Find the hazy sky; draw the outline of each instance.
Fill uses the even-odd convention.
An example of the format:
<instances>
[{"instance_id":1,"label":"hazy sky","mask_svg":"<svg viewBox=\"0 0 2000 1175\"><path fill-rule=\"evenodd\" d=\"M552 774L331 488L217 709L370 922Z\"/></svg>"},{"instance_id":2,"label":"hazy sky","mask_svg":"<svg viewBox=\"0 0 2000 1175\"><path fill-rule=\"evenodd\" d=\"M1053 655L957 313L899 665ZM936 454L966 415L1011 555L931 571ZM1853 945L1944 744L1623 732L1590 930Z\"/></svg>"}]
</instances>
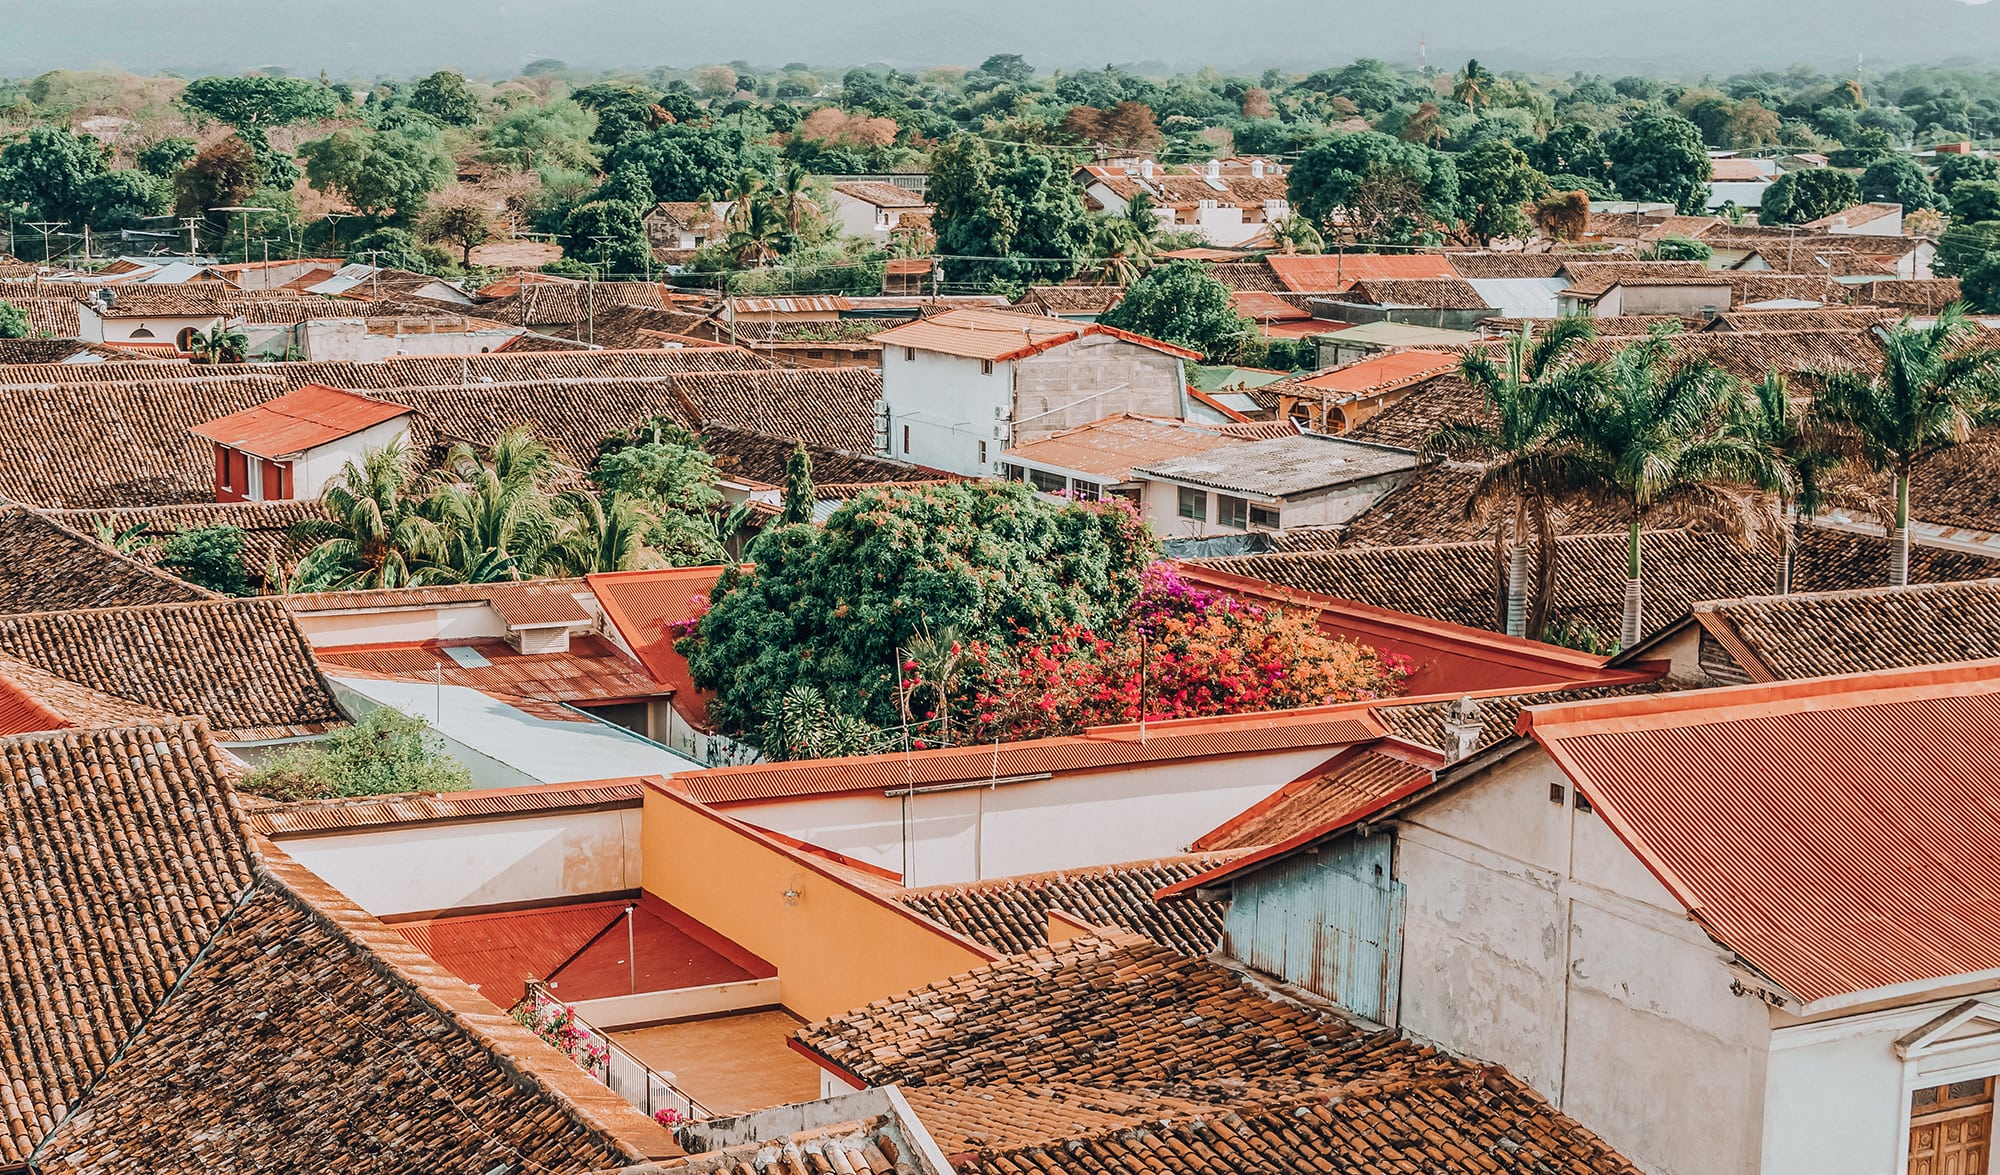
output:
<instances>
[{"instance_id":1,"label":"hazy sky","mask_svg":"<svg viewBox=\"0 0 2000 1175\"><path fill-rule=\"evenodd\" d=\"M531 59L549 56L589 68L692 64L737 58L768 67L796 60L827 68L875 61L910 67L944 63L973 64L992 52L1020 52L1044 68L1160 61L1173 65L1316 67L1367 55L1414 64L1424 38L1433 64L1452 64L1474 54L1494 68L1731 70L1753 65L1843 67L1864 51L1870 63L1959 60L1987 69L2000 63L2000 6L1948 0L1659 0L1614 4L1583 0L1101 0L1093 5L1064 0L348 0L340 5L273 0L0 0L0 75L31 75L52 68L114 67L199 73L271 66L348 76L414 73L451 65L482 76L507 76Z\"/></svg>"}]
</instances>

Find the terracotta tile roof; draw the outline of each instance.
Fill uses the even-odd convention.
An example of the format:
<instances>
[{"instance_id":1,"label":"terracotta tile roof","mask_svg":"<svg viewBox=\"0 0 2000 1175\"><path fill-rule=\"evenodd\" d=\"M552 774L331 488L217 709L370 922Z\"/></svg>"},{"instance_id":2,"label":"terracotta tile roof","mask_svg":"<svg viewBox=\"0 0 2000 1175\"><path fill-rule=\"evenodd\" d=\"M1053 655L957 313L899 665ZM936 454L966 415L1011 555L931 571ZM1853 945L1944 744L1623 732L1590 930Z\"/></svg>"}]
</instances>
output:
<instances>
[{"instance_id":1,"label":"terracotta tile roof","mask_svg":"<svg viewBox=\"0 0 2000 1175\"><path fill-rule=\"evenodd\" d=\"M831 1064L870 1084L900 1083L921 1115L936 1115L935 1136L958 1170L996 1173L1149 1170L1228 1173L1256 1170L1393 1171L1455 1168L1463 1155L1518 1155L1520 1169L1580 1175L1635 1171L1600 1140L1556 1111L1503 1070L1472 1065L1388 1032L1365 1032L1313 1001L1272 999L1218 962L1188 958L1145 940L1084 937L1055 950L1026 953L801 1029L795 1039Z\"/></svg>"},{"instance_id":2,"label":"terracotta tile roof","mask_svg":"<svg viewBox=\"0 0 2000 1175\"><path fill-rule=\"evenodd\" d=\"M1283 322L1316 322L1310 310L1271 292L1260 290L1232 290L1232 302L1238 313L1260 323ZM1334 330L1337 324L1326 322L1323 329Z\"/></svg>"},{"instance_id":3,"label":"terracotta tile roof","mask_svg":"<svg viewBox=\"0 0 2000 1175\"><path fill-rule=\"evenodd\" d=\"M1446 424L1482 419L1487 411L1484 394L1455 375L1447 374L1432 379L1361 423L1347 434L1357 439L1407 448L1420 448L1429 437Z\"/></svg>"},{"instance_id":4,"label":"terracotta tile roof","mask_svg":"<svg viewBox=\"0 0 2000 1175\"><path fill-rule=\"evenodd\" d=\"M1794 376L1843 369L1871 373L1879 371L1883 359L1878 337L1870 324L1855 324L1840 329L1800 330L1685 331L1671 336L1670 345L1677 355L1701 355L1741 380L1759 380L1773 369ZM1577 363L1608 358L1631 339L1602 337L1573 351ZM1505 343L1491 341L1480 345L1497 350Z\"/></svg>"},{"instance_id":5,"label":"terracotta tile roof","mask_svg":"<svg viewBox=\"0 0 2000 1175\"><path fill-rule=\"evenodd\" d=\"M1080 324L1045 316L993 310L957 309L885 330L872 337L886 347L909 347L961 357L1003 362L1021 359L1090 336L1105 336L1187 359L1200 359L1200 354L1166 343L1098 324Z\"/></svg>"},{"instance_id":6,"label":"terracotta tile roof","mask_svg":"<svg viewBox=\"0 0 2000 1175\"><path fill-rule=\"evenodd\" d=\"M0 736L82 727L90 728L179 721L178 717L78 685L24 661L0 654Z\"/></svg>"},{"instance_id":7,"label":"terracotta tile roof","mask_svg":"<svg viewBox=\"0 0 2000 1175\"><path fill-rule=\"evenodd\" d=\"M712 456L723 475L782 487L787 461L800 442L712 421L704 426L700 435L703 449ZM933 480L952 476L938 470L860 452L807 445L814 483L846 484Z\"/></svg>"},{"instance_id":8,"label":"terracotta tile roof","mask_svg":"<svg viewBox=\"0 0 2000 1175\"><path fill-rule=\"evenodd\" d=\"M58 338L75 338L81 334L81 308L74 297L28 296L0 291L0 297L20 309L28 317L30 329L37 334L44 334Z\"/></svg>"},{"instance_id":9,"label":"terracotta tile roof","mask_svg":"<svg viewBox=\"0 0 2000 1175\"><path fill-rule=\"evenodd\" d=\"M1374 737L1365 703L1350 704L1231 717L1196 718L1149 723L1144 743L1137 725L1093 727L1082 733L991 746L923 750L910 753L785 762L684 773L672 777L671 784L703 804L725 804L750 800L888 790L937 784L1109 769L1128 765L1253 754L1280 749L1342 745Z\"/></svg>"},{"instance_id":10,"label":"terracotta tile roof","mask_svg":"<svg viewBox=\"0 0 2000 1175\"><path fill-rule=\"evenodd\" d=\"M119 348L72 338L15 338L0 340L0 365L56 363L72 360L108 359L127 360L135 357L133 353Z\"/></svg>"},{"instance_id":11,"label":"terracotta tile roof","mask_svg":"<svg viewBox=\"0 0 2000 1175\"><path fill-rule=\"evenodd\" d=\"M665 1131L314 877L278 855L188 967L175 988L140 1005L151 1011L142 1031L114 1037L109 1045L132 1041L46 1143L44 1152L81 1171L137 1169L167 1173L331 1167L355 1172L478 1171L528 1164L538 1172L574 1172L679 1152Z\"/></svg>"},{"instance_id":12,"label":"terracotta tile roof","mask_svg":"<svg viewBox=\"0 0 2000 1175\"><path fill-rule=\"evenodd\" d=\"M1409 480L1386 495L1340 528L1338 544L1318 540L1320 547L1387 547L1472 540L1492 536L1494 523L1491 514L1468 517L1465 511L1481 473L1477 466L1453 462L1437 462L1421 467ZM1624 520L1612 505L1583 501L1557 507L1554 512L1558 533L1605 533L1617 530ZM1295 549L1281 543L1280 550Z\"/></svg>"},{"instance_id":13,"label":"terracotta tile roof","mask_svg":"<svg viewBox=\"0 0 2000 1175\"><path fill-rule=\"evenodd\" d=\"M1557 277L1562 271L1563 257L1553 254L1499 253L1492 252L1453 252L1445 255L1452 270L1462 279L1524 279Z\"/></svg>"},{"instance_id":14,"label":"terracotta tile roof","mask_svg":"<svg viewBox=\"0 0 2000 1175\"><path fill-rule=\"evenodd\" d=\"M1288 290L1307 293L1344 291L1355 282L1367 279L1417 280L1453 278L1457 276L1448 257L1441 254L1372 254L1349 253L1333 255L1269 255L1263 261Z\"/></svg>"},{"instance_id":15,"label":"terracotta tile roof","mask_svg":"<svg viewBox=\"0 0 2000 1175\"><path fill-rule=\"evenodd\" d=\"M1134 466L1181 456L1250 443L1253 439L1224 432L1221 427L1208 427L1123 413L1003 450L1001 456L1096 475L1113 484L1131 481Z\"/></svg>"},{"instance_id":16,"label":"terracotta tile roof","mask_svg":"<svg viewBox=\"0 0 2000 1175\"><path fill-rule=\"evenodd\" d=\"M293 459L306 452L414 412L413 407L321 385L307 384L289 393L202 424L191 430L195 435L250 454L272 460Z\"/></svg>"},{"instance_id":17,"label":"terracotta tile roof","mask_svg":"<svg viewBox=\"0 0 2000 1175\"><path fill-rule=\"evenodd\" d=\"M644 218L649 222L658 219L682 228L691 229L698 227L719 226L722 222L712 201L689 201L685 202L658 202Z\"/></svg>"},{"instance_id":18,"label":"terracotta tile roof","mask_svg":"<svg viewBox=\"0 0 2000 1175\"><path fill-rule=\"evenodd\" d=\"M1890 216L1901 216L1904 208L1898 203L1861 203L1806 223L1802 227L1809 229L1821 229L1830 230L1840 226L1850 229Z\"/></svg>"},{"instance_id":19,"label":"terracotta tile roof","mask_svg":"<svg viewBox=\"0 0 2000 1175\"><path fill-rule=\"evenodd\" d=\"M1902 313L1890 308L1871 306L1829 306L1817 309L1766 310L1740 309L1721 314L1702 328L1711 331L1848 331L1896 320Z\"/></svg>"},{"instance_id":20,"label":"terracotta tile roof","mask_svg":"<svg viewBox=\"0 0 2000 1175\"><path fill-rule=\"evenodd\" d=\"M1229 852L1205 852L1175 857L901 890L898 898L903 904L1005 955L1047 947L1049 911L1057 911L1094 926L1122 928L1193 957L1208 954L1217 946L1222 932L1222 909L1217 905L1186 903L1166 908L1152 901L1156 890L1230 859Z\"/></svg>"},{"instance_id":21,"label":"terracotta tile roof","mask_svg":"<svg viewBox=\"0 0 2000 1175\"><path fill-rule=\"evenodd\" d=\"M536 815L604 808L636 808L643 802L644 783L636 778L541 785L503 789L480 789L455 793L408 793L390 796L351 797L282 802L246 795L241 798L246 826L257 835L276 839L310 836L333 832L391 828L520 815Z\"/></svg>"},{"instance_id":22,"label":"terracotta tile roof","mask_svg":"<svg viewBox=\"0 0 2000 1175\"><path fill-rule=\"evenodd\" d=\"M1718 272L1709 270L1702 262L1617 261L1585 262L1570 259L1565 261L1564 272L1572 284L1560 293L1564 298L1596 299L1618 285L1677 285L1728 286L1731 280Z\"/></svg>"},{"instance_id":23,"label":"terracotta tile roof","mask_svg":"<svg viewBox=\"0 0 2000 1175\"><path fill-rule=\"evenodd\" d=\"M478 311L482 316L499 322L537 327L564 326L587 321L593 314L614 306L633 305L661 308L669 306L663 287L653 283L629 282L572 283L535 283L479 303Z\"/></svg>"},{"instance_id":24,"label":"terracotta tile roof","mask_svg":"<svg viewBox=\"0 0 2000 1175\"><path fill-rule=\"evenodd\" d=\"M1412 349L1388 352L1340 367L1292 380L1266 385L1266 389L1308 389L1329 394L1321 398L1335 402L1371 397L1385 391L1411 386L1456 372L1463 358L1455 352Z\"/></svg>"},{"instance_id":25,"label":"terracotta tile roof","mask_svg":"<svg viewBox=\"0 0 2000 1175\"><path fill-rule=\"evenodd\" d=\"M1877 989L2000 970L2000 910L1988 896L2000 890L2000 814L1990 802L1990 783L2000 772L1992 732L2000 723L2000 665L1990 661L1954 667L1906 669L1848 677L1728 688L1529 710L1522 726L1573 780L1605 822L1713 938L1807 1005Z\"/></svg>"},{"instance_id":26,"label":"terracotta tile roof","mask_svg":"<svg viewBox=\"0 0 2000 1175\"><path fill-rule=\"evenodd\" d=\"M1930 279L1885 279L1858 284L1849 288L1854 299L1882 306L1932 314L1963 297L1958 278L1934 278Z\"/></svg>"},{"instance_id":27,"label":"terracotta tile roof","mask_svg":"<svg viewBox=\"0 0 2000 1175\"><path fill-rule=\"evenodd\" d=\"M1429 279L1365 279L1356 282L1342 294L1342 300L1382 305L1419 306L1445 310L1491 310L1484 298L1464 280L1456 276Z\"/></svg>"},{"instance_id":28,"label":"terracotta tile roof","mask_svg":"<svg viewBox=\"0 0 2000 1175\"><path fill-rule=\"evenodd\" d=\"M1917 464L1911 479L1911 513L1914 520L1984 532L2000 531L2000 432L1988 429L1975 434L1970 443L1932 455ZM1869 477L1865 485L1885 500L1883 509L1887 511L1887 479Z\"/></svg>"},{"instance_id":29,"label":"terracotta tile roof","mask_svg":"<svg viewBox=\"0 0 2000 1175\"><path fill-rule=\"evenodd\" d=\"M1824 274L1791 274L1779 272L1730 270L1723 272L1733 288L1733 302L1737 305L1748 305L1766 301L1794 300L1838 304L1850 300L1850 292L1839 283L1830 281Z\"/></svg>"},{"instance_id":30,"label":"terracotta tile roof","mask_svg":"<svg viewBox=\"0 0 2000 1175\"><path fill-rule=\"evenodd\" d=\"M1351 748L1320 768L1285 787L1195 841L1191 847L1206 851L1241 851L1282 842L1333 823L1345 823L1353 813L1366 811L1386 798L1429 780L1436 761L1418 762L1411 752L1386 753L1380 746ZM1162 908L1180 909L1209 903L1174 903ZM1186 879L1178 876L1160 887Z\"/></svg>"},{"instance_id":31,"label":"terracotta tile roof","mask_svg":"<svg viewBox=\"0 0 2000 1175\"><path fill-rule=\"evenodd\" d=\"M876 181L850 181L833 184L832 190L880 208L895 209L915 208L919 209L929 207L923 196L918 193L891 183Z\"/></svg>"},{"instance_id":32,"label":"terracotta tile roof","mask_svg":"<svg viewBox=\"0 0 2000 1175\"><path fill-rule=\"evenodd\" d=\"M810 445L856 453L872 452L874 440L874 405L881 395L880 370L865 368L784 370L722 370L674 377L673 389L692 409L690 425L698 430L717 423L776 437L802 441Z\"/></svg>"},{"instance_id":33,"label":"terracotta tile roof","mask_svg":"<svg viewBox=\"0 0 2000 1175\"><path fill-rule=\"evenodd\" d=\"M1964 582L1757 597L1699 603L1693 609L1694 620L1703 628L1727 637L1731 654L1753 681L1775 681L2000 658L2000 580Z\"/></svg>"},{"instance_id":34,"label":"terracotta tile roof","mask_svg":"<svg viewBox=\"0 0 2000 1175\"><path fill-rule=\"evenodd\" d=\"M318 734L346 723L300 632L280 601L270 598L198 602L0 616L0 651L91 689L167 713L205 718L223 741L246 742Z\"/></svg>"},{"instance_id":35,"label":"terracotta tile roof","mask_svg":"<svg viewBox=\"0 0 2000 1175\"><path fill-rule=\"evenodd\" d=\"M605 637L583 634L570 636L568 651L523 654L501 639L444 640L419 643L318 648L315 656L332 673L359 670L378 675L450 684L540 701L585 704L646 699L670 694L672 688L654 679L640 664ZM483 665L465 665L465 652L487 662Z\"/></svg>"},{"instance_id":36,"label":"terracotta tile roof","mask_svg":"<svg viewBox=\"0 0 2000 1175\"><path fill-rule=\"evenodd\" d=\"M1522 708L1532 705L1549 705L1662 692L1673 688L1670 682L1660 680L1571 689L1560 689L1499 695L1481 694L1476 698L1481 729L1471 749L1482 750L1514 735ZM1457 702L1432 700L1379 706L1375 717L1399 739L1442 752L1452 740L1444 730L1445 720Z\"/></svg>"},{"instance_id":37,"label":"terracotta tile roof","mask_svg":"<svg viewBox=\"0 0 2000 1175\"><path fill-rule=\"evenodd\" d=\"M1331 551L1191 560L1191 564L1473 627L1494 627L1497 613L1491 540L1399 546L1357 547ZM1682 618L1696 602L1747 595L1776 583L1775 539L1747 549L1727 535L1679 530L1648 531L1644 541L1647 632ZM1604 636L1617 630L1625 578L1624 534L1559 536L1552 622L1575 621ZM1890 549L1884 537L1807 528L1795 567L1794 584L1798 590L1826 590L1886 583ZM1912 551L1911 576L1913 583L1985 578L2000 574L2000 561L1920 546Z\"/></svg>"},{"instance_id":38,"label":"terracotta tile roof","mask_svg":"<svg viewBox=\"0 0 2000 1175\"><path fill-rule=\"evenodd\" d=\"M0 504L0 612L30 612L156 604L215 599L215 595L119 553L70 528L25 507Z\"/></svg>"},{"instance_id":39,"label":"terracotta tile roof","mask_svg":"<svg viewBox=\"0 0 2000 1175\"><path fill-rule=\"evenodd\" d=\"M1055 285L1051 286L1029 286L1021 298L1016 301L1016 306L1049 315L1070 314L1102 314L1121 302L1126 292L1124 286L1105 286Z\"/></svg>"},{"instance_id":40,"label":"terracotta tile roof","mask_svg":"<svg viewBox=\"0 0 2000 1175\"><path fill-rule=\"evenodd\" d=\"M1209 274L1224 285L1235 291L1251 290L1278 293L1290 289L1263 260L1250 261L1226 261L1207 265Z\"/></svg>"},{"instance_id":41,"label":"terracotta tile roof","mask_svg":"<svg viewBox=\"0 0 2000 1175\"><path fill-rule=\"evenodd\" d=\"M654 679L674 688L676 711L698 729L713 730L707 711L708 694L696 688L686 659L676 650L674 627L698 616L723 569L714 566L592 574L586 580L608 619Z\"/></svg>"}]
</instances>

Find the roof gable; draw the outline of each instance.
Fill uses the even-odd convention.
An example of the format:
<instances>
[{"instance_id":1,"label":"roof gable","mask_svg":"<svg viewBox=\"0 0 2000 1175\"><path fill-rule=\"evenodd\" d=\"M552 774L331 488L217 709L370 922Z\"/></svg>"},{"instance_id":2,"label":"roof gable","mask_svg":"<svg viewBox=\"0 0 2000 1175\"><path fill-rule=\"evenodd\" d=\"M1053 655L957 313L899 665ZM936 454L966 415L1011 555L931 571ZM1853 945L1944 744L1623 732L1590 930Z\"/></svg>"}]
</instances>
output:
<instances>
[{"instance_id":1,"label":"roof gable","mask_svg":"<svg viewBox=\"0 0 2000 1175\"><path fill-rule=\"evenodd\" d=\"M222 445L268 459L288 459L414 412L413 407L319 384L307 384L281 396L195 427L194 434Z\"/></svg>"}]
</instances>

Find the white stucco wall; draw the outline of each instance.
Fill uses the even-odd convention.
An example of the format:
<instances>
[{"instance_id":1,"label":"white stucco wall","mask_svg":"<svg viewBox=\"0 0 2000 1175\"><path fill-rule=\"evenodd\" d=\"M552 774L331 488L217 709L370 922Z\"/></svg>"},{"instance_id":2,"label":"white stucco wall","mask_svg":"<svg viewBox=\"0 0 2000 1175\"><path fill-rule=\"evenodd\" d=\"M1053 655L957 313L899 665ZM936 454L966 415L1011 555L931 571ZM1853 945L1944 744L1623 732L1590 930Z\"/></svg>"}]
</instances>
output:
<instances>
[{"instance_id":1,"label":"white stucco wall","mask_svg":"<svg viewBox=\"0 0 2000 1175\"><path fill-rule=\"evenodd\" d=\"M641 808L636 805L624 809L429 825L380 831L282 839L280 848L377 917L464 907L576 897L641 887Z\"/></svg>"},{"instance_id":2,"label":"white stucco wall","mask_svg":"<svg viewBox=\"0 0 2000 1175\"><path fill-rule=\"evenodd\" d=\"M398 355L467 355L494 351L525 332L525 328L487 329L432 333L428 332L403 334L370 332L367 322L360 319L324 319L301 324L305 357L312 360L375 361Z\"/></svg>"},{"instance_id":3,"label":"white stucco wall","mask_svg":"<svg viewBox=\"0 0 2000 1175\"><path fill-rule=\"evenodd\" d=\"M905 853L905 800L876 793L734 804L725 809L732 817L907 875L906 884L920 886L1135 860L1184 851L1192 841L1334 755L1339 748L1313 748L1218 760L1168 763L1156 766L916 795L908 800L908 858Z\"/></svg>"},{"instance_id":4,"label":"white stucco wall","mask_svg":"<svg viewBox=\"0 0 2000 1175\"><path fill-rule=\"evenodd\" d=\"M980 361L919 350L909 359L904 348L891 345L884 348L882 360L883 396L888 405L890 456L970 476L990 476L1000 453L1011 441L1013 367L1007 363L995 363L990 374L982 373ZM987 446L987 462L980 463L977 448L983 440Z\"/></svg>"},{"instance_id":5,"label":"white stucco wall","mask_svg":"<svg viewBox=\"0 0 2000 1175\"><path fill-rule=\"evenodd\" d=\"M407 443L409 414L376 425L335 442L308 451L293 463L293 498L302 500L319 497L327 485L339 478L346 464L351 461L359 463L367 452L383 449L398 441Z\"/></svg>"},{"instance_id":6,"label":"white stucco wall","mask_svg":"<svg viewBox=\"0 0 2000 1175\"><path fill-rule=\"evenodd\" d=\"M1020 444L1121 413L1180 419L1185 416L1186 384L1182 361L1175 356L1100 333L1016 361L1013 381L1014 443Z\"/></svg>"},{"instance_id":7,"label":"white stucco wall","mask_svg":"<svg viewBox=\"0 0 2000 1175\"><path fill-rule=\"evenodd\" d=\"M1279 511L1279 531L1300 527L1341 525L1364 512L1406 481L1409 475L1400 473L1331 488L1318 494L1303 495L1276 502L1254 495L1232 495L1245 498L1252 505ZM1215 536L1270 528L1225 526L1219 523L1221 492L1190 487L1208 495L1205 522L1179 517L1179 483L1149 478L1143 480L1141 515L1162 538Z\"/></svg>"},{"instance_id":8,"label":"white stucco wall","mask_svg":"<svg viewBox=\"0 0 2000 1175\"><path fill-rule=\"evenodd\" d=\"M301 611L293 614L313 648L375 644L505 638L508 629L493 608L483 601L459 605L404 608L363 612L331 613Z\"/></svg>"},{"instance_id":9,"label":"white stucco wall","mask_svg":"<svg viewBox=\"0 0 2000 1175\"><path fill-rule=\"evenodd\" d=\"M1762 1002L1733 994L1721 953L1596 816L1550 801L1550 784L1563 778L1540 752L1528 752L1496 765L1488 775L1414 812L1400 830L1397 875L1408 888L1402 1022L1405 1028L1472 1056L1504 1064L1647 1170L1662 1175L1725 1175L1755 1170L1761 1157L1768 1014Z\"/></svg>"}]
</instances>

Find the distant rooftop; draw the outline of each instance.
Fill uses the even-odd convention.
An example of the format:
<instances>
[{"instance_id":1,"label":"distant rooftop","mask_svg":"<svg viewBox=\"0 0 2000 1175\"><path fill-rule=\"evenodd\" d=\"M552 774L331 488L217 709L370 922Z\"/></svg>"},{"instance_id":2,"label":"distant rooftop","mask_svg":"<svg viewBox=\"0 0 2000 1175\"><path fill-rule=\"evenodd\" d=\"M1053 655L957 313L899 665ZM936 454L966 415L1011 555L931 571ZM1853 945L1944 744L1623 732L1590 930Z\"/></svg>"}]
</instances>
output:
<instances>
[{"instance_id":1,"label":"distant rooftop","mask_svg":"<svg viewBox=\"0 0 2000 1175\"><path fill-rule=\"evenodd\" d=\"M1413 451L1315 434L1301 434L1154 463L1135 472L1166 480L1267 497L1282 498L1416 468L1419 459Z\"/></svg>"}]
</instances>

